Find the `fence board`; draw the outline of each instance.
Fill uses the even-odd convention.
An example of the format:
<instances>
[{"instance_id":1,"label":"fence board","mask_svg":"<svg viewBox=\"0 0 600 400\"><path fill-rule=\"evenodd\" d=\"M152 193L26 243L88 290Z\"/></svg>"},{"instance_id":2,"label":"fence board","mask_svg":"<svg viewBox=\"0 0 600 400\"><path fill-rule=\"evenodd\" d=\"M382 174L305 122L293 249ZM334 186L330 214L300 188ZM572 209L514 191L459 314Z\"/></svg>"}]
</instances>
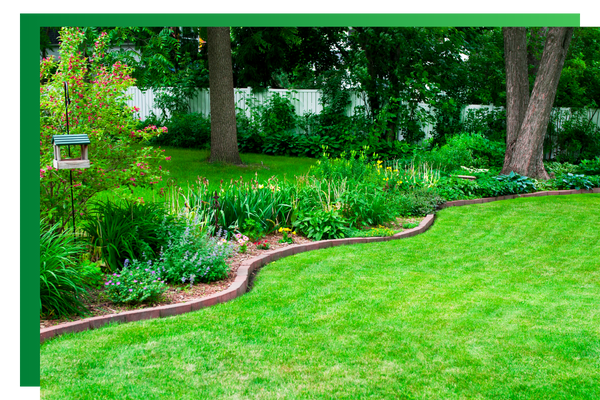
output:
<instances>
[{"instance_id":1,"label":"fence board","mask_svg":"<svg viewBox=\"0 0 600 400\"><path fill-rule=\"evenodd\" d=\"M236 105L240 110L244 110L247 116L250 116L249 105L254 104L265 104L274 93L283 96L289 96L295 108L296 114L300 116L309 113L319 114L322 110L321 95L318 90L305 90L270 89L266 91L253 93L250 88L235 88L234 92ZM149 89L143 92L136 87L130 87L125 94L132 96L127 104L141 108L137 114L141 119L145 119L153 113L161 116L161 110L155 107L155 94L153 90ZM206 116L210 115L210 98L208 89L201 89L197 93L190 102L190 111ZM353 115L356 107L364 107L368 110L365 93L359 92L352 92L350 96L350 104L347 110L347 116ZM461 121L465 119L466 113L470 110L485 109L490 110L495 109L500 111L504 107L495 107L491 105L468 105L461 111ZM588 119L600 128L600 110L588 110ZM431 137L434 127L431 123L422 127L427 137ZM567 108L556 109L552 110L554 116L561 112L566 113L571 110ZM554 118L555 125L559 130L565 119ZM429 111L429 106L423 103L418 104ZM398 138L403 137L399 131Z\"/></svg>"}]
</instances>

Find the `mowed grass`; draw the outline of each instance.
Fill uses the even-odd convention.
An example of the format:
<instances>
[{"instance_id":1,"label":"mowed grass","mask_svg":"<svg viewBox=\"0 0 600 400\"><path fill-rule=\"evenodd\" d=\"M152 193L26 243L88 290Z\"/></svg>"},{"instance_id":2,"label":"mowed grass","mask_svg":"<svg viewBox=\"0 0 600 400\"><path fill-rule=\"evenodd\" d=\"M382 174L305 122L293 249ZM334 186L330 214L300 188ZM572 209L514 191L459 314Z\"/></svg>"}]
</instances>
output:
<instances>
[{"instance_id":1,"label":"mowed grass","mask_svg":"<svg viewBox=\"0 0 600 400\"><path fill-rule=\"evenodd\" d=\"M176 317L118 325L53 339L41 345L41 394L43 399L397 399L600 399L600 195L589 194L518 199L442 210L430 230L416 237L383 243L346 246L294 255L263 267L252 291L233 301Z\"/></svg>"},{"instance_id":2,"label":"mowed grass","mask_svg":"<svg viewBox=\"0 0 600 400\"><path fill-rule=\"evenodd\" d=\"M218 189L222 179L224 184L242 178L245 182L256 177L262 182L274 176L281 181L295 181L297 176L304 175L309 171L310 167L316 163L316 159L301 157L271 156L260 154L240 154L243 164L242 166L220 163L209 163L208 158L210 154L210 150L187 149L168 147L161 147L165 150L164 154L172 159L159 164L170 173L163 175L163 181L152 188L134 188L134 198L142 197L145 201L150 200L159 201L163 198L159 195L160 188L167 188L169 183L177 185L185 189L198 181L198 177L208 178L210 188L214 190ZM129 189L123 188L100 194L100 198L117 196L129 193Z\"/></svg>"}]
</instances>

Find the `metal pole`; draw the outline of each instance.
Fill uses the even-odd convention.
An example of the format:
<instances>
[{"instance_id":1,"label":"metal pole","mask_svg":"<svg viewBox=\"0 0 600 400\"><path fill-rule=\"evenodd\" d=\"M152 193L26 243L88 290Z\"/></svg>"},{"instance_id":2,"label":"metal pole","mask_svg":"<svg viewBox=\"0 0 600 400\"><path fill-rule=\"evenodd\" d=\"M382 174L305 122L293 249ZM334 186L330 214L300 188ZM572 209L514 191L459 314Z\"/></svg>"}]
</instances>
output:
<instances>
[{"instance_id":1,"label":"metal pole","mask_svg":"<svg viewBox=\"0 0 600 400\"><path fill-rule=\"evenodd\" d=\"M76 236L75 214L74 203L73 185L72 170L70 170L70 185L72 205L73 232L74 236ZM68 83L64 81L65 101L66 127L67 133L69 135L69 127L68 106L69 102L68 93ZM71 158L70 146L68 144L68 154Z\"/></svg>"}]
</instances>

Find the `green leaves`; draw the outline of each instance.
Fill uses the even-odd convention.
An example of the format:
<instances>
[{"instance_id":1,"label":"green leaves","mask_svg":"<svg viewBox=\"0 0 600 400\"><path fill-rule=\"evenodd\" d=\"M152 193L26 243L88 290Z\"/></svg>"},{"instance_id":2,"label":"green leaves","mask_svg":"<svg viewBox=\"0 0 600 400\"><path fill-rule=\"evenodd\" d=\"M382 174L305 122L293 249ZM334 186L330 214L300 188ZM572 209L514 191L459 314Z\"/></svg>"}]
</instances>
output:
<instances>
[{"instance_id":1,"label":"green leaves","mask_svg":"<svg viewBox=\"0 0 600 400\"><path fill-rule=\"evenodd\" d=\"M327 211L319 209L308 211L300 211L298 218L294 223L293 226L306 235L310 239L316 240L327 239L336 239L345 237L345 226L347 225L347 221L339 215L338 211L334 209Z\"/></svg>"},{"instance_id":2,"label":"green leaves","mask_svg":"<svg viewBox=\"0 0 600 400\"><path fill-rule=\"evenodd\" d=\"M42 220L40 224L40 313L49 317L66 317L74 314L83 315L88 311L81 300L87 295L93 281L92 273L82 267L79 261L79 256L86 250L83 242L77 242L75 238L67 233L63 234L59 233L59 224L49 226L46 220Z\"/></svg>"}]
</instances>

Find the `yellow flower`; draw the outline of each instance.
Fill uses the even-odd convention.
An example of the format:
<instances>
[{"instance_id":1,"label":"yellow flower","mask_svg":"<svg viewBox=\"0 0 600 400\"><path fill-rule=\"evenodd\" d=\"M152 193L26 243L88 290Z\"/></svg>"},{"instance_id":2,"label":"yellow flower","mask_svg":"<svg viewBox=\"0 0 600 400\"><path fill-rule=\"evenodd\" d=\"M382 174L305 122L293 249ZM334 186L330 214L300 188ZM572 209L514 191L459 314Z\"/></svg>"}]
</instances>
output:
<instances>
[{"instance_id":1,"label":"yellow flower","mask_svg":"<svg viewBox=\"0 0 600 400\"><path fill-rule=\"evenodd\" d=\"M281 226L278 231L280 234L283 230L283 229Z\"/></svg>"},{"instance_id":2,"label":"yellow flower","mask_svg":"<svg viewBox=\"0 0 600 400\"><path fill-rule=\"evenodd\" d=\"M293 233L291 234L296 235L296 232L294 231L291 232Z\"/></svg>"}]
</instances>

